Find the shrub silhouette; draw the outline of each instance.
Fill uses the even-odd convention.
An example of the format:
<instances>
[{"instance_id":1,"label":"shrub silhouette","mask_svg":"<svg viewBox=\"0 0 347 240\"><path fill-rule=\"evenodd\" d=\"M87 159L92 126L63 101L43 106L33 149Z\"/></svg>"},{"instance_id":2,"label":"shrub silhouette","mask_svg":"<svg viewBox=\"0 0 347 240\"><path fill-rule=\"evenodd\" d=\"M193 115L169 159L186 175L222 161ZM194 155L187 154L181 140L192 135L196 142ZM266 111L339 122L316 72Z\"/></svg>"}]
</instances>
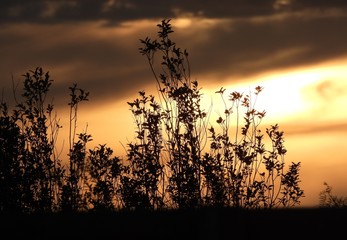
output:
<instances>
[{"instance_id":1,"label":"shrub silhouette","mask_svg":"<svg viewBox=\"0 0 347 240\"><path fill-rule=\"evenodd\" d=\"M89 154L88 158L89 162L89 167L88 172L90 177L88 183L88 189L90 193L90 202L92 205L94 210L98 211L113 210L120 208L120 196L118 196L118 191L120 184L120 178L124 171L121 162L120 158L112 156L113 150L104 144L100 144L96 149L89 150Z\"/></svg>"},{"instance_id":2,"label":"shrub silhouette","mask_svg":"<svg viewBox=\"0 0 347 240\"><path fill-rule=\"evenodd\" d=\"M88 101L89 92L87 92L80 88L78 88L76 82L69 88L71 100L68 104L70 106L69 111L69 162L68 169L66 172L62 189L61 200L61 210L69 212L74 212L86 210L87 202L85 195L87 177L86 173L87 165L87 143L92 140L90 135L85 132L83 133L76 134L77 121L78 117L78 107L81 102ZM78 141L74 140L76 136L78 136Z\"/></svg>"},{"instance_id":3,"label":"shrub silhouette","mask_svg":"<svg viewBox=\"0 0 347 240\"><path fill-rule=\"evenodd\" d=\"M12 115L8 115L8 107L6 103L2 102L1 104L0 133L1 138L0 145L0 160L1 158L0 167L0 208L2 212L22 212L24 208L22 199L24 194L22 189L22 178L21 161L23 158L24 148L25 144L24 137L21 133L21 128L16 124L18 116Z\"/></svg>"},{"instance_id":4,"label":"shrub silhouette","mask_svg":"<svg viewBox=\"0 0 347 240\"><path fill-rule=\"evenodd\" d=\"M285 168L284 157L286 150L283 145L283 133L276 124L265 130L272 144L270 150L266 150L263 140L263 135L258 127L266 112L258 112L254 107L255 103L251 101L252 95L244 95L238 92L232 92L229 97L232 106L228 107L223 97L225 89L221 88L217 93L222 95L225 106L224 116L219 117L217 124L221 131L217 132L212 124L209 128L207 114L200 105L201 97L197 81L190 78L190 68L188 58L188 52L181 50L169 36L173 31L170 23L171 19L164 19L158 26L158 39L153 40L149 38L140 39L143 47L139 49L141 54L146 56L156 81L162 109L156 116L155 129L161 129L157 126L160 119L163 134L158 133L158 137L162 137L162 147L157 147L165 163L163 176L168 179L161 180L167 187L162 187L169 195L166 202L170 207L185 208L204 206L226 206L252 208L271 208L277 206L291 207L300 203L299 199L304 195L299 186L299 171L300 163L292 163L286 173ZM151 133L151 123L146 121L145 112L133 110L133 114L142 114L144 122L137 123L137 127L146 124L146 128L140 129L141 137ZM230 121L231 115L237 113L236 132L233 139L230 130ZM245 108L244 125L239 129L240 107ZM207 136L211 140L209 152L203 154ZM158 67L155 63L156 57L163 60ZM262 87L256 87L255 92L256 97L261 91ZM128 104L132 107L139 106L134 102ZM144 97L144 93L140 94Z\"/></svg>"},{"instance_id":5,"label":"shrub silhouette","mask_svg":"<svg viewBox=\"0 0 347 240\"><path fill-rule=\"evenodd\" d=\"M3 211L15 209L20 211L29 212L47 212L55 210L63 174L61 167L61 161L55 156L55 144L58 131L60 127L58 122L54 115L52 115L53 105L46 103L46 97L52 82L48 72L44 73L42 68L37 68L33 71L28 72L24 75L24 84L23 102L17 103L16 108L11 116L8 115L7 104L3 103L2 106L1 125L1 188L3 192L2 196L11 198L4 199L1 203L1 207Z\"/></svg>"},{"instance_id":6,"label":"shrub silhouette","mask_svg":"<svg viewBox=\"0 0 347 240\"><path fill-rule=\"evenodd\" d=\"M140 98L128 103L134 118L137 129L136 134L136 142L128 144L127 159L128 157L129 164L126 168L126 175L122 176L121 181L122 183L121 194L123 198L126 209L137 208L147 208L151 209L162 208L164 205L164 189L159 189L159 184L161 180L164 180L163 163L161 159L162 140L161 123L162 114L160 105L154 101L154 97L152 96L147 97L144 91L139 92Z\"/></svg>"},{"instance_id":7,"label":"shrub silhouette","mask_svg":"<svg viewBox=\"0 0 347 240\"><path fill-rule=\"evenodd\" d=\"M284 140L283 133L277 124L268 127L264 136L259 127L266 111L257 111L254 105L263 87L256 87L254 92L246 95L239 92L230 93L228 101L224 100L226 89L222 88L215 93L220 94L225 107L224 112L215 123L209 123L209 112L204 111L201 105L202 94L197 80L191 80L188 52L179 48L171 38L172 28L169 20L164 19L158 26L158 39L140 39L141 47L138 51L147 58L151 70L156 81L158 102L153 95L147 95L145 91L140 91L137 99L127 103L136 123L135 140L127 144L125 161L113 154L113 150L105 144L98 144L94 149L88 149L88 144L93 136L86 131L76 134L79 104L88 100L89 93L74 84L70 88L69 114L70 112L68 164L64 164L56 152L56 143L60 126L54 111L54 104L47 104L47 95L52 82L48 72L44 72L40 66L24 75L22 100L11 111L5 102L1 103L0 132L0 212L72 212L126 209L159 209L170 208L179 209L207 207L261 208L290 207L300 204L300 198L304 196L300 187L299 171L300 163L291 163L286 170ZM270 149L266 148L264 141L265 135L271 141ZM236 127L231 127L232 119L236 119ZM162 59L158 65L156 58Z\"/></svg>"},{"instance_id":8,"label":"shrub silhouette","mask_svg":"<svg viewBox=\"0 0 347 240\"><path fill-rule=\"evenodd\" d=\"M162 111L160 115L160 120L164 127L163 151L166 155L163 161L167 163L168 168L166 174L168 177L168 184L165 190L169 193L170 197L169 205L180 208L194 207L203 205L202 180L201 156L202 152L202 145L205 135L206 118L207 114L201 110L200 101L201 94L199 93L198 82L190 80L188 56L187 51L182 52L168 36L174 31L171 29L170 20L165 20L158 25L159 29L158 36L160 41L147 39L141 41L144 47L140 48L140 52L147 57L156 80L162 103ZM161 64L163 71L158 74L154 68L154 58L157 51L160 53L163 60Z\"/></svg>"}]
</instances>

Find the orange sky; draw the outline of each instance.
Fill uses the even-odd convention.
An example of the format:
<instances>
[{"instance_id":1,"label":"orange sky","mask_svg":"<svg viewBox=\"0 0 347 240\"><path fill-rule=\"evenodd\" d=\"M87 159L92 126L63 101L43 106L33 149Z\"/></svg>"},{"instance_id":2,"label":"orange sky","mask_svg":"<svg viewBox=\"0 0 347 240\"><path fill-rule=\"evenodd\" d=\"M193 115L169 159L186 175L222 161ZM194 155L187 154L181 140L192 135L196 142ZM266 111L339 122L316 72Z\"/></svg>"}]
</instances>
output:
<instances>
[{"instance_id":1,"label":"orange sky","mask_svg":"<svg viewBox=\"0 0 347 240\"><path fill-rule=\"evenodd\" d=\"M63 129L60 134L60 141L67 145L68 87L75 82L90 93L90 100L80 106L78 131L83 131L87 123L89 133L93 135L95 145L105 143L113 147L117 156L125 155L122 145L126 145L134 137L131 113L126 102L136 99L139 90L155 94L154 81L146 59L138 53L139 40L147 36L154 38L157 30L156 25L162 18L172 18L172 24L175 32L173 37L178 46L188 50L191 64L191 77L199 81L207 107L211 100L214 105L214 114L218 114L219 100L213 93L223 87L229 92L237 90L246 92L258 85L263 86L264 90L259 97L258 108L266 110L267 114L262 123L264 127L277 123L285 133L285 146L288 151L286 158L287 163L301 161L301 186L307 196L301 200L303 206L318 205L318 192L324 189L323 182L328 182L333 188L334 193L347 196L347 114L345 107L347 100L347 4L343 1L315 1L311 0L291 1L259 1L251 5L236 1L221 1L219 7L212 1L205 1L199 5L180 1L168 4L153 0L152 8L138 1L73 1L43 1L42 5L37 1L26 1L26 4L4 3L0 4L0 45L0 84L4 99L12 101L11 75L16 83L22 79L21 74L40 66L51 74L53 81L52 94Z\"/></svg>"}]
</instances>

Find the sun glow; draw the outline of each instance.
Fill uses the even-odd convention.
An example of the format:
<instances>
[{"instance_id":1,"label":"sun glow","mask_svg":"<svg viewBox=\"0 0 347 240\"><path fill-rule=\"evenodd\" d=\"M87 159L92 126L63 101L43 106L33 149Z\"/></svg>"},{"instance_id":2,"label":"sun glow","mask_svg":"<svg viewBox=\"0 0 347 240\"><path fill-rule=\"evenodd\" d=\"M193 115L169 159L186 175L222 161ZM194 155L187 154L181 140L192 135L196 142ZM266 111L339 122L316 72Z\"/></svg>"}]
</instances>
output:
<instances>
[{"instance_id":1,"label":"sun glow","mask_svg":"<svg viewBox=\"0 0 347 240\"><path fill-rule=\"evenodd\" d=\"M346 167L347 153L344 148L345 144L347 114L344 109L347 102L347 57L314 65L265 73L245 79L224 79L223 83L215 82L207 88L211 89L204 97L211 96L213 100L213 109L218 108L218 111L212 110L215 115L222 115L225 108L222 101L213 93L222 86L226 89L223 95L227 101L230 93L236 91L246 94L253 94L256 86L260 86L264 88L258 97L255 107L258 111L266 110L266 115L262 122L261 128L278 123L281 131L285 132L285 146L288 151L286 155L287 162L302 162L301 175L301 186L305 191L306 196L301 203L302 207L311 206L318 206L319 193L323 188L323 181L329 182L340 196L346 196L346 190L343 184L346 180L346 175L343 171ZM205 98L206 104L211 99ZM215 118L210 121L215 123ZM232 83L227 86L226 82Z\"/></svg>"},{"instance_id":2,"label":"sun glow","mask_svg":"<svg viewBox=\"0 0 347 240\"><path fill-rule=\"evenodd\" d=\"M341 110L341 103L347 102L347 82L342 79L347 79L347 71L345 68L347 59L304 68L275 72L270 72L253 77L246 80L238 81L243 83L229 85L225 87L228 94L235 91L245 94L251 95L255 92L255 87L259 86L263 87L263 91L259 95L255 107L259 111L266 110L266 115L263 121L293 121L297 120L304 121L313 117L317 118L320 113L325 113L318 117L321 120L328 120L331 118L347 119L347 116ZM235 82L235 79L226 80L230 82ZM215 104L218 101L214 100Z\"/></svg>"},{"instance_id":3,"label":"sun glow","mask_svg":"<svg viewBox=\"0 0 347 240\"><path fill-rule=\"evenodd\" d=\"M242 84L235 84L225 87L224 99L229 100L229 94L235 91L243 94L243 96L248 95L251 99L251 103L254 104L255 109L259 111L266 111L266 116L264 120L268 119L270 121L277 121L285 119L294 118L298 115L303 114L312 107L312 102L307 100L304 95L305 89L320 79L320 75L318 73L310 72L296 72L298 73L286 74L274 74L264 75L261 77L257 77L257 80L243 81ZM217 97L212 95L214 104L219 110L214 112L220 112L224 111L224 106L219 104L224 104ZM258 96L254 96L255 88L258 86L262 87L263 89Z\"/></svg>"},{"instance_id":4,"label":"sun glow","mask_svg":"<svg viewBox=\"0 0 347 240\"><path fill-rule=\"evenodd\" d=\"M306 112L312 107L312 102L307 100L305 97L305 89L322 78L318 72L295 72L297 73L272 75L259 80L259 85L263 87L264 89L258 100L256 107L267 111L267 117L278 120L286 118L287 119Z\"/></svg>"}]
</instances>

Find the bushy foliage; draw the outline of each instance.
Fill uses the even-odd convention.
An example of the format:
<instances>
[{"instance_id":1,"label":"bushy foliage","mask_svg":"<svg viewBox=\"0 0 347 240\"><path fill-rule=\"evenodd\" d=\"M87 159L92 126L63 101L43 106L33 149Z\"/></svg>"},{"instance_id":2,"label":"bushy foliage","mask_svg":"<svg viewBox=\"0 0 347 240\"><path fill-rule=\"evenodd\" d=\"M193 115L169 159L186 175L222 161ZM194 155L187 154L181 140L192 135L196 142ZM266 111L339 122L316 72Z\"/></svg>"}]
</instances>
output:
<instances>
[{"instance_id":1,"label":"bushy foliage","mask_svg":"<svg viewBox=\"0 0 347 240\"><path fill-rule=\"evenodd\" d=\"M55 157L54 148L57 134L60 127L56 118L52 115L53 105L46 103L46 97L52 82L48 72L44 73L40 67L33 71L29 71L24 76L24 91L21 96L23 101L18 102L10 117L7 108L6 103L2 103L2 114L0 118L3 123L1 126L1 172L3 183L1 187L5 193L1 196L11 197L11 199L7 199L1 203L4 212L13 208L19 211L41 211L45 212L54 210L57 207L56 202L62 180L61 161ZM6 209L8 205L12 205L10 209ZM17 198L12 198L14 193Z\"/></svg>"},{"instance_id":2,"label":"bushy foliage","mask_svg":"<svg viewBox=\"0 0 347 240\"><path fill-rule=\"evenodd\" d=\"M166 190L169 195L168 205L180 208L202 206L226 206L252 208L281 206L288 207L299 204L303 193L299 186L299 173L300 163L292 163L286 172L284 159L285 151L283 133L277 124L265 130L271 144L269 151L263 142L264 136L258 126L265 115L265 111L256 111L255 106L256 99L252 102L252 95L244 95L239 92L233 92L228 96L232 106L228 106L224 98L225 89L221 88L217 93L221 95L225 105L224 116L220 116L215 123L208 126L207 113L202 109L201 102L202 95L197 81L190 78L190 68L188 58L188 51L180 49L170 37L173 32L169 19L158 24L158 39L153 40L148 37L140 41L143 45L139 52L147 57L150 67L156 80L159 96L162 103L161 119L163 128L163 146L161 155L166 163L164 170L167 177L167 185ZM230 124L231 116L236 114L236 129L231 129ZM203 153L206 137L210 140L209 150ZM262 87L257 86L254 93L256 97L262 91ZM243 125L241 127L241 108L244 108ZM159 66L156 63L155 58L162 59Z\"/></svg>"},{"instance_id":3,"label":"bushy foliage","mask_svg":"<svg viewBox=\"0 0 347 240\"><path fill-rule=\"evenodd\" d=\"M191 80L188 52L179 48L170 38L173 31L169 19L158 24L158 39L153 40L149 38L141 39L140 53L146 57L156 81L158 102L153 95L147 95L145 91L140 91L138 98L128 104L136 125L135 140L127 145L127 152L125 161L113 154L113 150L103 143L90 150L87 145L93 138L86 130L81 133L76 133L79 103L89 100L89 93L74 84L70 88L69 114L70 113L68 162L65 166L56 151L58 132L61 127L54 112L54 104L47 104L47 97L52 81L48 72L44 72L40 67L24 75L22 100L10 111L6 103L1 102L0 131L0 211L37 212L48 212L52 211L75 212L92 210L143 209L218 207L258 208L291 207L300 204L300 198L304 196L299 184L299 174L300 162L286 166L284 159L286 152L283 133L276 124L267 128L265 134L258 128L265 115L265 111L256 111L254 97L257 98L263 87L256 87L255 92L245 95L239 92L230 92L228 101L224 100L226 89L222 88L217 91L225 105L224 113L213 123L209 122L209 114L203 110L201 103L202 96L198 81ZM268 149L263 141L266 136L271 144ZM231 120L236 118L236 124L232 127ZM156 58L162 59L158 66Z\"/></svg>"}]
</instances>

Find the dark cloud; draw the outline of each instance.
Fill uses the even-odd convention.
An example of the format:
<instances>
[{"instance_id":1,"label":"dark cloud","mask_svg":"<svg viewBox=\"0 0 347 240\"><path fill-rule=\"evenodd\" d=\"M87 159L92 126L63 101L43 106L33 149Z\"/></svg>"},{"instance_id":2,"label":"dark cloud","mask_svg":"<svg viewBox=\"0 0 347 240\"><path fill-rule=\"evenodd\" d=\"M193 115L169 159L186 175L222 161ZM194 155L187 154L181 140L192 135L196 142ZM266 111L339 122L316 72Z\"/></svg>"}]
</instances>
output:
<instances>
[{"instance_id":1,"label":"dark cloud","mask_svg":"<svg viewBox=\"0 0 347 240\"><path fill-rule=\"evenodd\" d=\"M344 0L290 0L288 1L297 8L323 8L321 9L328 8L336 8L347 7L347 2Z\"/></svg>"},{"instance_id":2,"label":"dark cloud","mask_svg":"<svg viewBox=\"0 0 347 240\"><path fill-rule=\"evenodd\" d=\"M140 0L64 0L60 1L38 0L5 0L0 3L0 21L4 23L7 22L25 22L50 23L78 21L84 21L105 20L113 24L118 24L124 21L144 19L152 19L173 18L180 14L187 14L212 18L234 18L258 16L265 16L273 14L278 10L299 10L317 8L323 9L332 8L346 8L346 1L342 0L319 0L321 1L309 0L239 0L201 1L169 0L165 1L149 0L144 1Z\"/></svg>"},{"instance_id":3,"label":"dark cloud","mask_svg":"<svg viewBox=\"0 0 347 240\"><path fill-rule=\"evenodd\" d=\"M207 72L213 72L221 79L232 76L248 76L265 71L311 64L347 55L347 46L345 42L347 35L347 16L338 18L331 18L319 17L310 19L306 19L301 17L289 17L281 21L273 20L257 23L251 21L243 20L236 23L230 23L226 26L217 26L209 31L209 41L201 45L191 42L187 38L183 42L188 45L193 57L192 63L202 76L207 74Z\"/></svg>"},{"instance_id":4,"label":"dark cloud","mask_svg":"<svg viewBox=\"0 0 347 240\"><path fill-rule=\"evenodd\" d=\"M79 86L91 92L91 100L96 103L113 98L118 100L129 96L133 89L140 90L148 83L151 76L150 70L147 68L146 61L138 52L139 43L138 39L139 35L135 33L123 36L111 33L112 29L106 28L106 36L101 36L103 29L96 30L92 27L90 32L90 26L88 24L81 26L30 26L26 25L13 28L3 29L0 33L0 44L7 47L2 49L0 61L1 65L1 86L6 88L6 97L8 98L11 93L11 74L16 82L23 80L22 74L37 67L43 67L43 71L49 71L54 82L53 86L55 97L61 104L65 104L68 100L68 87L77 82Z\"/></svg>"},{"instance_id":5,"label":"dark cloud","mask_svg":"<svg viewBox=\"0 0 347 240\"><path fill-rule=\"evenodd\" d=\"M201 1L196 5L189 1L168 1L165 12L160 10L165 8L164 2L148 1L114 1L115 5L110 1L27 1L23 4L19 1L3 1L1 11L16 13L15 6L20 6L16 12L26 11L28 5L39 16L44 15L42 11L52 4L62 4L50 10L57 23L53 25L25 23L4 24L0 31L0 69L1 87L5 86L9 90L12 73L15 80L20 79L20 75L38 66L50 71L54 82L56 98L65 99L68 94L68 86L75 82L91 92L91 101L97 103L107 99L124 99L154 83L147 61L138 51L140 45L139 38L155 37L157 20L143 25L141 21L110 26L95 21L83 22L58 23L58 19L86 19L85 15L90 15L88 20L99 19L93 12L112 12L114 8L128 9L118 15L119 19L145 19L145 16L160 16L155 13L169 13L171 8L176 10L206 14L212 18L221 15L212 25L205 24L202 18L192 18L190 26L175 29L176 19L172 21L175 32L172 37L179 47L187 49L190 54L191 72L193 78L197 77L201 86L212 79L217 85L224 86L224 81L233 77L251 76L263 72L311 64L347 55L347 46L344 41L347 37L347 16L343 14L312 12L308 11L301 14L284 14L276 16L261 16L272 10L273 1L219 1L213 4L209 1ZM238 14L245 16L259 16L252 18L223 18L232 7L237 5ZM302 0L303 5L313 7L313 2ZM339 4L343 7L343 2L335 1L335 7ZM18 17L26 21L24 13ZM145 8L149 11L141 11L137 8ZM326 6L321 1L320 6ZM292 3L298 4L299 0ZM136 11L131 13L126 11Z\"/></svg>"},{"instance_id":6,"label":"dark cloud","mask_svg":"<svg viewBox=\"0 0 347 240\"><path fill-rule=\"evenodd\" d=\"M205 17L250 16L268 14L273 12L272 4L273 0L265 0L261 1L253 0L246 1L238 0L228 1L224 0L217 3L213 1L164 1L150 0L146 1L134 0L119 0L115 1L109 0L87 0L53 1L28 0L24 1L15 1L4 1L0 4L1 8L0 13L2 22L29 22L52 23L70 21L106 20L112 23L119 23L123 21L136 20L145 18L149 19L166 18L170 18L174 17L178 14L183 14L204 15Z\"/></svg>"}]
</instances>

